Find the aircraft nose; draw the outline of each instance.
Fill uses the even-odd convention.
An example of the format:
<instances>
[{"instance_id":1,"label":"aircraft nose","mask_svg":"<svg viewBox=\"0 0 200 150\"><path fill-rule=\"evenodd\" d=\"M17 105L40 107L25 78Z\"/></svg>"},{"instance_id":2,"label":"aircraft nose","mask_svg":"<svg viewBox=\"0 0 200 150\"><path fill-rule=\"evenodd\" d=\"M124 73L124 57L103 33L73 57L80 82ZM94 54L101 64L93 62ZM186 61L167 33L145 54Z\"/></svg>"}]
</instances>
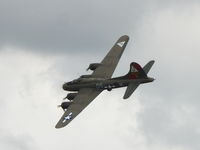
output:
<instances>
[{"instance_id":1,"label":"aircraft nose","mask_svg":"<svg viewBox=\"0 0 200 150\"><path fill-rule=\"evenodd\" d=\"M64 89L62 90L67 90L68 86L67 83L64 83L62 88Z\"/></svg>"}]
</instances>

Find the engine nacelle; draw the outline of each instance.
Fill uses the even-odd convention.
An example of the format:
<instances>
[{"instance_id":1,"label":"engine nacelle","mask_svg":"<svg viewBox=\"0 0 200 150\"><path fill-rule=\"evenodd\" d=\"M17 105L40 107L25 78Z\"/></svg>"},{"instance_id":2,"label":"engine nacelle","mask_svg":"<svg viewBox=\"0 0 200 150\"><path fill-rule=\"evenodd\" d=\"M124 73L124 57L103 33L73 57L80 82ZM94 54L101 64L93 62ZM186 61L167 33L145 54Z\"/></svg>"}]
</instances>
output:
<instances>
[{"instance_id":1,"label":"engine nacelle","mask_svg":"<svg viewBox=\"0 0 200 150\"><path fill-rule=\"evenodd\" d=\"M74 102L68 101L64 102L62 102L60 106L63 110L66 110L70 105L71 104Z\"/></svg>"},{"instance_id":2,"label":"engine nacelle","mask_svg":"<svg viewBox=\"0 0 200 150\"><path fill-rule=\"evenodd\" d=\"M87 69L88 70L92 70L93 71L101 65L101 63L92 63L92 65L91 63Z\"/></svg>"},{"instance_id":3,"label":"engine nacelle","mask_svg":"<svg viewBox=\"0 0 200 150\"><path fill-rule=\"evenodd\" d=\"M66 97L68 100L72 100L76 97L78 93L68 93Z\"/></svg>"}]
</instances>

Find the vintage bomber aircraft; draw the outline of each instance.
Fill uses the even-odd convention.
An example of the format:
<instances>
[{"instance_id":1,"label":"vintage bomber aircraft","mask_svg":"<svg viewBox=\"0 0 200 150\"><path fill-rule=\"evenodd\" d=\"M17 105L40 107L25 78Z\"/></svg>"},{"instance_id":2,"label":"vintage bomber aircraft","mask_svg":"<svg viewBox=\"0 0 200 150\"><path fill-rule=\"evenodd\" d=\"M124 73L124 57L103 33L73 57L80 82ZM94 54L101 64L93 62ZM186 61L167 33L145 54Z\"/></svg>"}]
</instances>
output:
<instances>
[{"instance_id":1,"label":"vintage bomber aircraft","mask_svg":"<svg viewBox=\"0 0 200 150\"><path fill-rule=\"evenodd\" d=\"M120 77L111 78L114 71L127 44L129 37L125 35L120 37L103 60L101 63L94 63L90 64L87 70L91 70L94 72L90 75L83 75L79 78L70 82L64 84L63 89L67 91L75 91L75 93L70 93L64 98L69 100L62 102L60 106L64 111L63 115L57 124L55 128L61 128L65 126L69 123L88 105L104 90L110 91L115 88L126 87L127 85L127 88L123 98L126 99L130 97L131 95L140 84L146 83L154 81L154 79L147 76L147 74L151 68L154 63L153 59L142 68L138 63L134 62L131 63L129 72L125 75Z\"/></svg>"}]
</instances>

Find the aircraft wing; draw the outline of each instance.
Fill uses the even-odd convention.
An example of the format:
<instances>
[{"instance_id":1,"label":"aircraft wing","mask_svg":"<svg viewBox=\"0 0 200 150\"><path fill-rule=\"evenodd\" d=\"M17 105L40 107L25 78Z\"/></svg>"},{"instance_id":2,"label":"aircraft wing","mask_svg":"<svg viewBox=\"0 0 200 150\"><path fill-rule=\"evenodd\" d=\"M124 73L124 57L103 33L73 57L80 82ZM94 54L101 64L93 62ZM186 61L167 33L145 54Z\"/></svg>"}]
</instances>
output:
<instances>
[{"instance_id":1,"label":"aircraft wing","mask_svg":"<svg viewBox=\"0 0 200 150\"><path fill-rule=\"evenodd\" d=\"M129 37L126 35L123 36L118 39L118 40L108 53L102 61L100 66L93 72L92 76L101 78L105 78L106 79L111 78L114 71L120 59L127 44L129 40Z\"/></svg>"},{"instance_id":2,"label":"aircraft wing","mask_svg":"<svg viewBox=\"0 0 200 150\"><path fill-rule=\"evenodd\" d=\"M59 121L56 125L55 127L57 128L61 128L65 126L71 122L83 109L87 107L90 103L91 102L103 91L101 90L97 90L93 88L84 88L80 90L78 94L74 99L73 102L68 108L63 115Z\"/></svg>"}]
</instances>

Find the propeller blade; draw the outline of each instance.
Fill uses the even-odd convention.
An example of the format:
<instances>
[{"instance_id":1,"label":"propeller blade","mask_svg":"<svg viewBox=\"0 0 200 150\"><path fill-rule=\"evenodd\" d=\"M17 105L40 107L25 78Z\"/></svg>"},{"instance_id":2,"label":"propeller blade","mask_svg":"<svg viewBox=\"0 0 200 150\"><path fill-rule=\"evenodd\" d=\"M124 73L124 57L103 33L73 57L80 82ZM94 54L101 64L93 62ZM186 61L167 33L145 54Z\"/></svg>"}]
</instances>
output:
<instances>
[{"instance_id":1,"label":"propeller blade","mask_svg":"<svg viewBox=\"0 0 200 150\"><path fill-rule=\"evenodd\" d=\"M63 100L67 99L67 96L63 98Z\"/></svg>"}]
</instances>

